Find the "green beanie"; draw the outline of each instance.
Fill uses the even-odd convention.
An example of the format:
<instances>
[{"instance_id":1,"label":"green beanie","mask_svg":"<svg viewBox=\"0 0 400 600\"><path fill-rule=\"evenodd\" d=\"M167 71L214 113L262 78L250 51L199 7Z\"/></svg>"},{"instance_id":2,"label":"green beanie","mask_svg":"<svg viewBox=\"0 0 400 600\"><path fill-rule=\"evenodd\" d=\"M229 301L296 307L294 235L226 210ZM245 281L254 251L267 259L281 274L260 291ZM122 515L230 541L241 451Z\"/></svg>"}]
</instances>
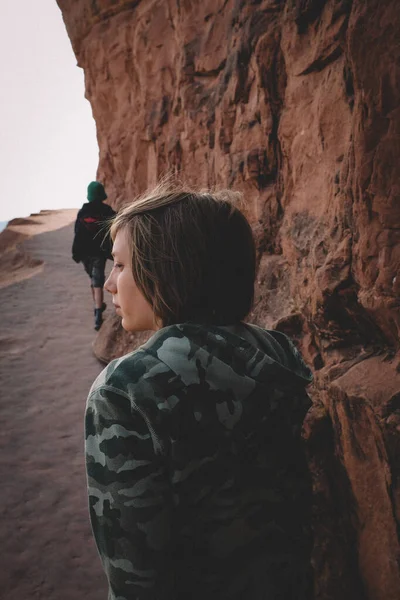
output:
<instances>
[{"instance_id":1,"label":"green beanie","mask_svg":"<svg viewBox=\"0 0 400 600\"><path fill-rule=\"evenodd\" d=\"M88 185L87 192L87 198L89 202L96 201L96 200L100 201L104 201L107 197L107 193L106 195L103 185L99 182L95 181L93 181Z\"/></svg>"}]
</instances>

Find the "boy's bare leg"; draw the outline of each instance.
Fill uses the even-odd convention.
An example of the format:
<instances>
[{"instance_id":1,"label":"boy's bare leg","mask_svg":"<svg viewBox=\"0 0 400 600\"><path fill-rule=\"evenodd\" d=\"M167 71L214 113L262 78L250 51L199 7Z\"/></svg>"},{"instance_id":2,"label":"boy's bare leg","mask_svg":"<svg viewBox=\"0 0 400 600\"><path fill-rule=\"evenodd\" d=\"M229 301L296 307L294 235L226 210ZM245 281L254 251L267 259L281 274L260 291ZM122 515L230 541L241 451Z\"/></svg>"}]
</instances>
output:
<instances>
[{"instance_id":1,"label":"boy's bare leg","mask_svg":"<svg viewBox=\"0 0 400 600\"><path fill-rule=\"evenodd\" d=\"M93 296L95 308L98 309L102 308L103 302L103 288L94 287L93 289L92 287L93 292Z\"/></svg>"}]
</instances>

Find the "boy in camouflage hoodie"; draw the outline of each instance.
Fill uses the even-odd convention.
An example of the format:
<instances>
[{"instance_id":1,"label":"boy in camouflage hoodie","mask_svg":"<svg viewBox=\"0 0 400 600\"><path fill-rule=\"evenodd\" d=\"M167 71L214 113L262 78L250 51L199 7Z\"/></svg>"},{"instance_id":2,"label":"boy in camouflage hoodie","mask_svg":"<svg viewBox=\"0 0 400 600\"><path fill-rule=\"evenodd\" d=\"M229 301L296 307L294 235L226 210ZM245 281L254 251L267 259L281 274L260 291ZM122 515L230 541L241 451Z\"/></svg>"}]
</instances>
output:
<instances>
[{"instance_id":1,"label":"boy in camouflage hoodie","mask_svg":"<svg viewBox=\"0 0 400 600\"><path fill-rule=\"evenodd\" d=\"M106 285L126 331L153 330L157 331L141 348L111 363L95 381L89 394L86 417L86 453L91 521L96 542L109 583L109 600L265 600L304 600L312 597L310 574L310 481L301 442L301 424L311 403L305 389L313 377L293 344L284 334L243 323L254 299L255 251L250 225L228 196L172 189L163 185L121 210L112 224L114 267Z\"/></svg>"}]
</instances>

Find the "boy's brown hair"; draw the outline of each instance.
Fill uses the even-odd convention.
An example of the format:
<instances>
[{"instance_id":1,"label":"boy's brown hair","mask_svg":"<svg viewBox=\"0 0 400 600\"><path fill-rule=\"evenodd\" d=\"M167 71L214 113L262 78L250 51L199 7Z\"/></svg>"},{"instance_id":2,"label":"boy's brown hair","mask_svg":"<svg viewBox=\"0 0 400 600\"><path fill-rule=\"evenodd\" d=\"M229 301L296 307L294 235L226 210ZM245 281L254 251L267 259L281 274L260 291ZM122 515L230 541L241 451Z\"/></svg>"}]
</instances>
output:
<instances>
[{"instance_id":1,"label":"boy's brown hair","mask_svg":"<svg viewBox=\"0 0 400 600\"><path fill-rule=\"evenodd\" d=\"M111 227L111 236L114 240L117 232L123 229L127 231L131 245L132 269L134 280L146 299L152 307L156 318L164 326L185 322L191 322L221 325L234 324L244 319L252 307L254 292L255 268L255 247L251 228L243 214L236 206L238 195L232 192L195 192L183 187L178 187L167 181L121 209L113 221Z\"/></svg>"}]
</instances>

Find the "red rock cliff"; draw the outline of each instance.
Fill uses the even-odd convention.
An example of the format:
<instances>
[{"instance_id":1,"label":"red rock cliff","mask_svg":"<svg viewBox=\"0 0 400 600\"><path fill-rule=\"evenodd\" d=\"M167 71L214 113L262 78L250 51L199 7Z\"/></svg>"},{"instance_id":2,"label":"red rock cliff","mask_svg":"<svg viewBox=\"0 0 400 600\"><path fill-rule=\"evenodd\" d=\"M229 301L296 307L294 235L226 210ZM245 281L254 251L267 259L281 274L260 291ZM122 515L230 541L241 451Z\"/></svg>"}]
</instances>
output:
<instances>
[{"instance_id":1,"label":"red rock cliff","mask_svg":"<svg viewBox=\"0 0 400 600\"><path fill-rule=\"evenodd\" d=\"M227 186L243 191L258 244L260 259L257 296L252 321L287 332L297 340L316 375L315 404L305 426L315 484L315 548L316 598L323 600L397 600L400 596L399 555L400 491L400 380L399 343L400 181L398 164L400 153L400 11L396 0L79 0L58 0L77 59L85 73L86 91L96 121L100 156L98 177L103 181L115 207L120 205L151 184L165 171L180 171L191 184Z\"/></svg>"}]
</instances>

